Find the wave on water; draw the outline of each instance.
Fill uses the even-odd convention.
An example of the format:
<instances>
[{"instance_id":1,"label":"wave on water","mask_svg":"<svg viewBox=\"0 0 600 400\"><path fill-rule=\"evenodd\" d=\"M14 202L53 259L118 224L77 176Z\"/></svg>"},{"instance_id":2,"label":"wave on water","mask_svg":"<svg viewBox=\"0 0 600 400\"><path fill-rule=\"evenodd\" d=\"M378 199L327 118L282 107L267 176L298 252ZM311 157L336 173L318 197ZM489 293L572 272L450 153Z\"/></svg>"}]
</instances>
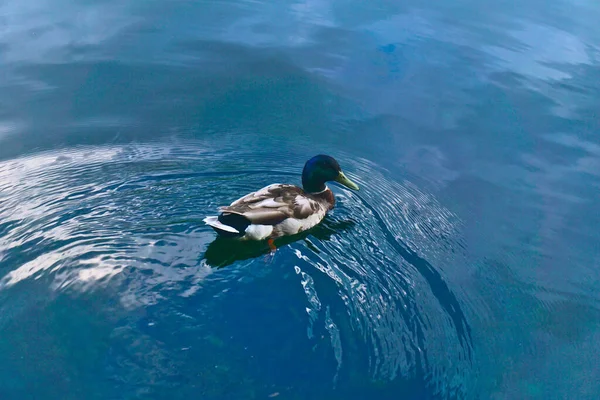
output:
<instances>
[{"instance_id":1,"label":"wave on water","mask_svg":"<svg viewBox=\"0 0 600 400\"><path fill-rule=\"evenodd\" d=\"M283 167L275 171L265 169L265 157L218 149L200 143L184 146L144 145L83 148L37 154L0 163L0 298L20 283L35 281L52 291L77 292L105 289L117 294L123 307L130 310L176 296L189 297L210 285L233 286L243 271L233 266L261 264L268 247L263 244L241 244L236 247L215 238L214 233L200 221L224 202L273 182L298 182L302 158L291 154ZM328 334L338 374L344 373L344 367L361 361L362 354L354 354L352 344L358 337L368 349L366 369L374 380L424 378L434 392L457 395L467 392L475 377L472 368L472 338L464 304L444 277L444 270L462 249L458 220L431 197L409 182L394 182L386 171L369 161L341 155L338 160L363 190L355 193L335 186L339 204L320 226L279 246L275 261L294 273L306 296L306 303L297 306L306 310L308 338L320 323Z\"/></svg>"}]
</instances>

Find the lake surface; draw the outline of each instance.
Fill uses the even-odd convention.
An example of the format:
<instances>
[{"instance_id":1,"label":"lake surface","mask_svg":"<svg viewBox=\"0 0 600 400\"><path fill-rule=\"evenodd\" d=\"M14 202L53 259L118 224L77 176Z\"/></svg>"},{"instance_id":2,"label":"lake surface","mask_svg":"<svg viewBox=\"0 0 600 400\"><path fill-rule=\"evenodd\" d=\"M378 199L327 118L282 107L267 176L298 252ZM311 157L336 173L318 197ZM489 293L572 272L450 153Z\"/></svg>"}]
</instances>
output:
<instances>
[{"instance_id":1,"label":"lake surface","mask_svg":"<svg viewBox=\"0 0 600 400\"><path fill-rule=\"evenodd\" d=\"M600 57L600 3L594 0L413 2L314 0L295 1L103 1L26 0L0 2L0 399L597 399L600 394ZM297 240L283 242L271 260L264 244L244 246L219 241L201 219L244 194L274 182L299 183L304 162L317 153L330 153L362 188L358 193L336 186L337 207L320 226Z\"/></svg>"}]
</instances>

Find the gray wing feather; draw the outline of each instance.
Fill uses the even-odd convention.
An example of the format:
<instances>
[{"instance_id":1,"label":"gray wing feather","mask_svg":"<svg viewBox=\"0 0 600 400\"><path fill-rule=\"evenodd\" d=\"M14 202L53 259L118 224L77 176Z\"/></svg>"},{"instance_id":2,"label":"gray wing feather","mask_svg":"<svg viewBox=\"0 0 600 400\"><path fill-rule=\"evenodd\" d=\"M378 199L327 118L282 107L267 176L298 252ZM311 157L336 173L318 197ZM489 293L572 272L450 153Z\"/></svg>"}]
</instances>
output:
<instances>
[{"instance_id":1,"label":"gray wing feather","mask_svg":"<svg viewBox=\"0 0 600 400\"><path fill-rule=\"evenodd\" d=\"M220 207L220 211L227 213L232 213L242 215L250 220L251 224L272 225L276 225L291 217L298 219L305 219L318 210L321 206L319 202L306 196L303 190L293 185L273 184L245 196L235 201L229 206Z\"/></svg>"}]
</instances>

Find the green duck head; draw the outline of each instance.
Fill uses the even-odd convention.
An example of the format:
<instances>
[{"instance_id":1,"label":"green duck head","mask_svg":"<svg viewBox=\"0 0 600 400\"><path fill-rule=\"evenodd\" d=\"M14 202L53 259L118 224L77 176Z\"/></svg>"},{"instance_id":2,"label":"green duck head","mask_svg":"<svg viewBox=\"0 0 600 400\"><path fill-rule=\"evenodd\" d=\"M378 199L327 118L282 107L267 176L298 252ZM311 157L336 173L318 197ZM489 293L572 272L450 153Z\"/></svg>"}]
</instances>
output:
<instances>
[{"instance_id":1,"label":"green duck head","mask_svg":"<svg viewBox=\"0 0 600 400\"><path fill-rule=\"evenodd\" d=\"M309 193L319 193L326 189L326 182L332 181L337 182L350 189L355 190L359 190L359 187L355 183L348 179L341 169L338 162L332 157L327 155L317 155L306 162L302 174L302 181L303 189Z\"/></svg>"}]
</instances>

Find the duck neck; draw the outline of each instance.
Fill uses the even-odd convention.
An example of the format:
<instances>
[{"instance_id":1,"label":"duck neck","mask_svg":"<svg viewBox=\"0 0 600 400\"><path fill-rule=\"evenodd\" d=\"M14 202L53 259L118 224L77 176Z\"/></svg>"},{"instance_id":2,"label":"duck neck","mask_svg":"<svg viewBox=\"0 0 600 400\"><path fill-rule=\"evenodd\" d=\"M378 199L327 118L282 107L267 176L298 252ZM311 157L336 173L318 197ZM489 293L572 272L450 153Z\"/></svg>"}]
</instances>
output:
<instances>
[{"instance_id":1,"label":"duck neck","mask_svg":"<svg viewBox=\"0 0 600 400\"><path fill-rule=\"evenodd\" d=\"M324 192L327 188L324 181L317 181L314 179L310 179L310 177L303 173L302 178L302 185L305 192L312 194L316 194Z\"/></svg>"},{"instance_id":2,"label":"duck neck","mask_svg":"<svg viewBox=\"0 0 600 400\"><path fill-rule=\"evenodd\" d=\"M335 202L335 197L332 191L326 186L325 186L323 191L315 193L311 193L312 196L316 198L320 199L328 204L328 207L330 210L334 208L336 201Z\"/></svg>"},{"instance_id":3,"label":"duck neck","mask_svg":"<svg viewBox=\"0 0 600 400\"><path fill-rule=\"evenodd\" d=\"M314 179L310 179L310 175L304 173L302 177L302 182L304 191L317 198L327 203L329 209L333 209L335 205L335 197L332 191L326 186L326 182Z\"/></svg>"}]
</instances>

